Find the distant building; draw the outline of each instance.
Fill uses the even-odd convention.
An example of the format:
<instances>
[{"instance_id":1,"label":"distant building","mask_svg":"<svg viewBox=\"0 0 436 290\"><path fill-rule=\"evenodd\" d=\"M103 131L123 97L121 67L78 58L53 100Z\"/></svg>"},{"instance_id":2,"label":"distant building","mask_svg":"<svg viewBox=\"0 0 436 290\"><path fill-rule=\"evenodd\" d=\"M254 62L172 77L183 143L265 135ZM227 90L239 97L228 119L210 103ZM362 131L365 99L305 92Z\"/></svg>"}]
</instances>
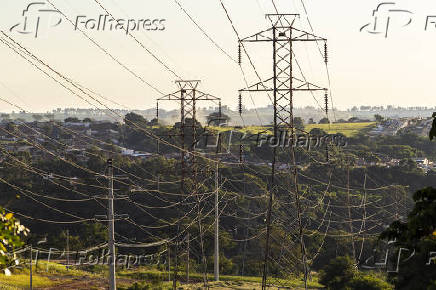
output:
<instances>
[{"instance_id":1,"label":"distant building","mask_svg":"<svg viewBox=\"0 0 436 290\"><path fill-rule=\"evenodd\" d=\"M418 166L428 166L430 162L427 158L415 158L415 162L416 162Z\"/></svg>"}]
</instances>

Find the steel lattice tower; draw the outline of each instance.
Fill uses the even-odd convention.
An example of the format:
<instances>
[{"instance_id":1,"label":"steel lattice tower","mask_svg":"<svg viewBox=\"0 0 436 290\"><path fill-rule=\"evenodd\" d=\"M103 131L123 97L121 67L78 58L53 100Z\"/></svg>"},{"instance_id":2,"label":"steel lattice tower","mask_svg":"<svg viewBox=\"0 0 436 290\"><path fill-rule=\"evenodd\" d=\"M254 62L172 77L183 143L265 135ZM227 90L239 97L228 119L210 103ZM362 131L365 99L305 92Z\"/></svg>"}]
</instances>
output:
<instances>
[{"instance_id":1,"label":"steel lattice tower","mask_svg":"<svg viewBox=\"0 0 436 290\"><path fill-rule=\"evenodd\" d=\"M201 81L197 80L180 80L175 82L179 88L175 93L169 94L158 99L158 103L161 101L176 101L180 103L180 124L179 133L181 145L180 155L181 153L181 193L186 192L185 183L186 176L191 176L193 183L192 189L189 194L195 196L197 201L198 213L200 216L201 212L200 205L202 200L198 197L199 185L198 179L199 169L194 151L199 140L197 117L197 103L200 101L211 101L220 103L220 99L209 94L199 91L198 87ZM203 280L205 285L207 284L206 265L206 258L204 250L203 233L201 221L199 217L198 222L200 234L200 242L202 255L203 269ZM187 148L186 145L187 137L186 129L190 129L189 135L190 139ZM176 265L174 277L174 283L176 282L177 278Z\"/></svg>"},{"instance_id":2,"label":"steel lattice tower","mask_svg":"<svg viewBox=\"0 0 436 290\"><path fill-rule=\"evenodd\" d=\"M184 183L185 179L188 174L192 176L195 182L197 174L197 170L195 154L190 154L194 152L194 151L199 139L197 124L197 103L200 101L207 101L220 102L220 98L215 97L209 94L201 92L197 89L200 83L200 80L180 80L175 82L180 89L174 93L166 95L158 99L158 103L161 101L176 101L180 103L180 126L179 133L182 150L181 151L181 166L182 176L181 187L184 188ZM190 136L191 143L186 148L186 139L187 141L186 131L187 127L191 129Z\"/></svg>"},{"instance_id":3,"label":"steel lattice tower","mask_svg":"<svg viewBox=\"0 0 436 290\"><path fill-rule=\"evenodd\" d=\"M294 117L293 110L294 106L293 101L295 92L307 92L322 91L326 93L327 89L318 86L294 76L294 55L293 46L294 42L316 42L321 41L326 43L326 39L293 27L295 20L299 15L297 14L267 14L266 17L271 23L272 27L241 40L240 46L246 43L259 42L272 43L273 71L273 77L250 86L239 91L241 92L272 92L274 113L273 120L273 128L274 140L278 140L280 130L289 134L292 142L290 148L292 186L296 197L297 215L300 232L300 242L305 273L307 276L306 258L301 217L301 208L297 178L297 169L295 160L294 137ZM274 147L274 152L273 156L271 178L269 186L269 197L266 222L267 222L267 232L262 284L262 289L266 289L267 271L269 256L273 197L276 190L276 164L277 147ZM327 61L327 55L325 50L325 58Z\"/></svg>"}]
</instances>

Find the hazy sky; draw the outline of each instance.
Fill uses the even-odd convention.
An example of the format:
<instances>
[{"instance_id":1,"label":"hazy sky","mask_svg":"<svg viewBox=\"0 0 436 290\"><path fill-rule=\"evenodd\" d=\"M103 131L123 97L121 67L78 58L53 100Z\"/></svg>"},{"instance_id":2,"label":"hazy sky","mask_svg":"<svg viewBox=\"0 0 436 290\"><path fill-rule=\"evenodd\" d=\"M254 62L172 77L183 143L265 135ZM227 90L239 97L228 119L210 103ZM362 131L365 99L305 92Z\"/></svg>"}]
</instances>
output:
<instances>
[{"instance_id":1,"label":"hazy sky","mask_svg":"<svg viewBox=\"0 0 436 290\"><path fill-rule=\"evenodd\" d=\"M378 13L378 28L374 29L373 11L382 2L370 0L304 0L316 35L328 38L331 82L335 107L346 108L356 105L374 105L435 106L434 94L436 87L434 79L436 36L435 17L430 19L425 31L427 16L436 15L436 2L428 0L412 1L396 1L395 5L383 5ZM59 14L38 10L53 9L49 4L36 6L26 13L28 20L26 31L35 31L37 16L41 17L37 39L33 33L23 34L23 10L33 1L9 0L0 0L0 28L5 32L65 75L113 100L130 108L141 109L154 107L158 93L133 76L97 48L65 19L55 27L49 26L58 22ZM99 0L116 18L135 19L164 19L165 31L135 31L133 35L184 79L202 79L201 90L222 98L224 104L237 108L237 90L244 87L244 82L238 66L212 44L192 23L173 0ZM32 112L45 111L60 107L91 107L46 77L9 49L0 43L0 96L20 105ZM123 31L105 31L85 30L87 34L139 76L163 92L168 93L176 91L175 77ZM218 0L178 0L212 38L232 57L237 58L237 39ZM270 0L223 0L241 37L248 36L268 27L264 14L274 12ZM307 79L322 86L328 86L327 79L321 56L314 44L299 44L295 52ZM79 19L96 19L105 12L92 0L49 0L75 23L77 16L85 16ZM272 44L248 44L247 49L262 77L266 79L272 76ZM294 23L297 28L310 30L300 0L275 0L282 13L301 13L301 18ZM270 104L267 95L255 94L252 100L247 96L245 105L249 107ZM311 95L300 94L296 96L296 105L317 105ZM243 63L249 83L258 82L245 57ZM10 106L0 101L0 111L15 110ZM385 38L386 22L390 18L389 37ZM174 108L176 104L168 104L167 108ZM361 33L360 30L365 24L369 24ZM317 96L321 104L323 96Z\"/></svg>"}]
</instances>

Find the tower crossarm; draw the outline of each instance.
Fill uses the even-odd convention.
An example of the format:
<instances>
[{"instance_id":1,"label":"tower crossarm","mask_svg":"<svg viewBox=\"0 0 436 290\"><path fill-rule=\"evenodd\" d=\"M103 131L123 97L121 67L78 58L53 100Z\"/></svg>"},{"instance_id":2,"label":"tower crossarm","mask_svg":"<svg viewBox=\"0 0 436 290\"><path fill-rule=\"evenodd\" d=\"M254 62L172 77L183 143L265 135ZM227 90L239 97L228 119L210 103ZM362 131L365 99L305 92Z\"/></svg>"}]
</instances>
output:
<instances>
[{"instance_id":1,"label":"tower crossarm","mask_svg":"<svg viewBox=\"0 0 436 290\"><path fill-rule=\"evenodd\" d=\"M252 85L246 88L239 90L239 92L267 92L274 91L273 82L273 78L270 78L266 80ZM304 81L298 78L294 77L293 76L294 84L294 85L292 89L294 91L323 91L327 90L327 89L306 81ZM287 88L277 88L277 91L288 91L291 89Z\"/></svg>"},{"instance_id":2,"label":"tower crossarm","mask_svg":"<svg viewBox=\"0 0 436 290\"><path fill-rule=\"evenodd\" d=\"M157 101L164 101L179 100L181 99L180 92L180 90L173 93L169 94L168 94L162 97L157 99Z\"/></svg>"},{"instance_id":3,"label":"tower crossarm","mask_svg":"<svg viewBox=\"0 0 436 290\"><path fill-rule=\"evenodd\" d=\"M279 42L300 41L321 41L325 42L327 39L316 35L293 27L287 26L283 26L279 25L279 26L274 27L264 30L253 35L247 37L240 40L240 42L270 42L274 41L273 31L275 28L278 33L276 37L275 41Z\"/></svg>"}]
</instances>

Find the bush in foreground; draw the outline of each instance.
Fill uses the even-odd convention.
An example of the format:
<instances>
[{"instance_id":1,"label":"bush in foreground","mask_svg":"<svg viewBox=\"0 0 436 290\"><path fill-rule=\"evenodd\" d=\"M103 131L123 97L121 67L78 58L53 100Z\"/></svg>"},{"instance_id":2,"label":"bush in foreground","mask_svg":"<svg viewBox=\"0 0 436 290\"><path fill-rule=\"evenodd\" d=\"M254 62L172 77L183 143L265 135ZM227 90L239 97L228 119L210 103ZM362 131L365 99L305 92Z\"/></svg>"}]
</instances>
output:
<instances>
[{"instance_id":1,"label":"bush in foreground","mask_svg":"<svg viewBox=\"0 0 436 290\"><path fill-rule=\"evenodd\" d=\"M353 261L350 257L338 257L331 260L320 272L320 277L319 282L327 287L327 289L336 290L342 290L346 289L353 290L390 290L394 288L391 285L377 277L360 273L356 268Z\"/></svg>"}]
</instances>

